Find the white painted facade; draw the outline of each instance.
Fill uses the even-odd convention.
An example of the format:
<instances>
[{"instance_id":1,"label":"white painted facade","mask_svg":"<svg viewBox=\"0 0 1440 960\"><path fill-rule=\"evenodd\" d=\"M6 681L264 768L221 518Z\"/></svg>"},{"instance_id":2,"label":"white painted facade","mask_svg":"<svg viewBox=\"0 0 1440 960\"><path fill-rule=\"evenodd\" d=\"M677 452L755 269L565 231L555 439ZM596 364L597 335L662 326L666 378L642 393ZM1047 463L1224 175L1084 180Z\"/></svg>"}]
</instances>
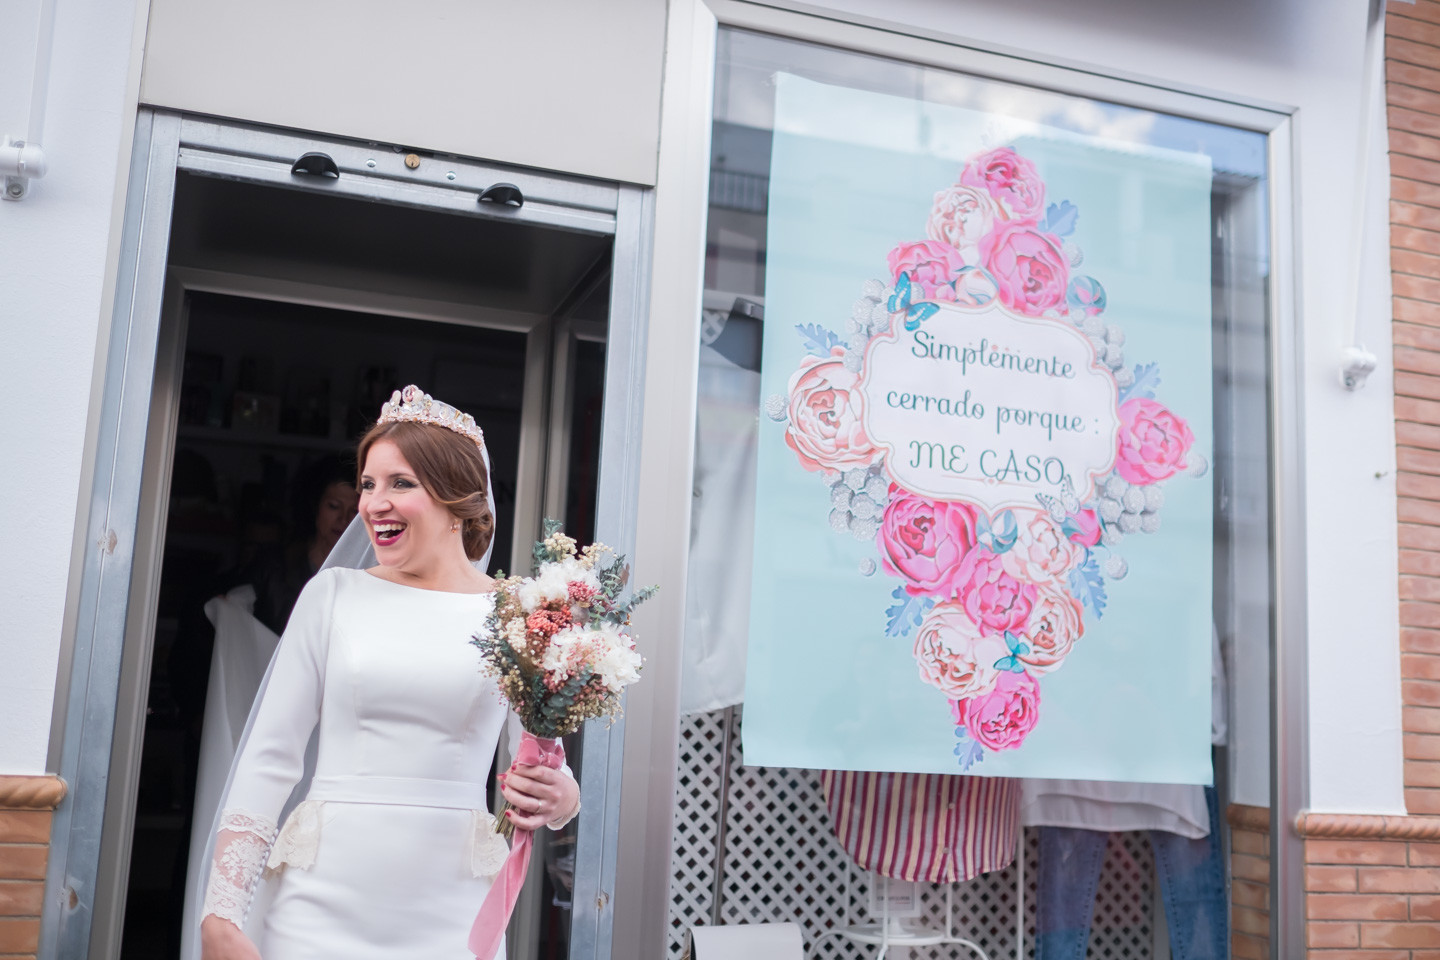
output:
<instances>
[{"instance_id":1,"label":"white painted facade","mask_svg":"<svg viewBox=\"0 0 1440 960\"><path fill-rule=\"evenodd\" d=\"M96 549L75 519L85 516L135 112L145 103L655 186L655 254L645 435L685 438L693 418L673 401L693 392L694 318L699 303L713 25L733 11L767 6L698 0L573 4L577 17L531 15L516 37L537 55L532 66L513 49L489 63L466 58L483 49L485 15L463 13L474 5L434 1L405 7L374 8L363 22L304 18L278 41L276 4L58 0L43 142L50 170L25 200L0 204L0 346L8 360L8 508L14 516L0 553L0 774L36 774L56 769L52 709L68 682L65 652L80 551ZM855 36L854 25L877 28L875 50L913 35L1293 112L1294 290L1301 345L1304 475L1282 478L1286 496L1304 494L1307 678L1307 805L1314 811L1403 814L1387 170L1380 87L1372 86L1374 129L1361 131L1366 7L1364 0L1240 0L1174 6L1140 0L832 0L774 5L811 16L807 39ZM680 637L689 504L689 461L666 450L646 449L636 576L674 584L644 614L648 636ZM646 777L669 776L678 657L664 650L652 658L650 683L631 701L623 821L642 837L646 822L666 821L664 793L644 790ZM24 133L42 0L15 0L0 37L0 135ZM1268 751L1236 742L1235 801L1268 803ZM497 129L463 107L455 89L504 77L506 101L527 109L496 114ZM1349 393L1338 380L1353 324L1380 362L1365 388ZM616 956L642 955L638 948L654 940L656 906L634 919L618 903ZM282 64L309 55L327 68L300 74L306 93L291 98L286 85L247 74L246 63ZM1266 730L1265 689L1247 685L1241 663L1233 730ZM1358 141L1372 150L1363 223L1354 222L1353 196L1362 167ZM246 38L247 57L188 43L192 36ZM445 29L394 30L383 18L460 18ZM378 63L394 73L378 101L359 82ZM323 54L361 43L382 47L365 61ZM1357 260L1363 265L1358 312L1349 280ZM567 131L553 118L582 113L589 123ZM623 950L619 931L633 931L635 952Z\"/></svg>"}]
</instances>

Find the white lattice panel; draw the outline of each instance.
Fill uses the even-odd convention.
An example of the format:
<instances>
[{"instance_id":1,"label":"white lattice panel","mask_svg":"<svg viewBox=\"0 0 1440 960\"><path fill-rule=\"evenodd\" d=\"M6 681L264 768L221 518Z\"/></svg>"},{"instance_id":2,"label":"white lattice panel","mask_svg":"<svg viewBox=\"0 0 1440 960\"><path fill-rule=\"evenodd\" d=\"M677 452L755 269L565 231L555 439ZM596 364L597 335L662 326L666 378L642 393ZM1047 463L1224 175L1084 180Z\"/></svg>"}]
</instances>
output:
<instances>
[{"instance_id":1,"label":"white lattice panel","mask_svg":"<svg viewBox=\"0 0 1440 960\"><path fill-rule=\"evenodd\" d=\"M850 860L831 830L818 779L811 771L741 766L738 710L732 740L720 919L722 923L797 922L803 929L807 947L827 931L850 922L863 922L868 878L856 870L846 888ZM711 922L724 736L723 711L682 718L670 894L669 958L680 958L689 927ZM1160 960L1153 956L1153 861L1147 836L1127 832L1111 836L1100 883L1087 956L1096 960ZM1015 866L956 887L955 932L979 944L993 960L1012 960L1015 956ZM1039 842L1034 831L1027 832L1026 957L1033 957L1034 901ZM831 937L812 960L869 960L875 951ZM924 923L943 928L946 897L943 886L923 889ZM914 949L913 960L942 960L970 955L960 948Z\"/></svg>"}]
</instances>

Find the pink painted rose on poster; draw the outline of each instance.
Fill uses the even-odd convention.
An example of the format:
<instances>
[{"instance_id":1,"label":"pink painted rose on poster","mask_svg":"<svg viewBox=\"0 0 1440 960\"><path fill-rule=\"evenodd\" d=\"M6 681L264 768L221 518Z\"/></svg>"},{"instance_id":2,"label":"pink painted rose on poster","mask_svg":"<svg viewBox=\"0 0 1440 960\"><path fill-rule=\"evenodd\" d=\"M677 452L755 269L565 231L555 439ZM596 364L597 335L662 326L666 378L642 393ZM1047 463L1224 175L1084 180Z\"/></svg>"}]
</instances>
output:
<instances>
[{"instance_id":1,"label":"pink painted rose on poster","mask_svg":"<svg viewBox=\"0 0 1440 960\"><path fill-rule=\"evenodd\" d=\"M1059 527L1044 510L1026 510L1017 508L1013 511L1019 521L1017 539L1010 550L1001 555L1005 570L1018 580L1029 581L1038 584L1064 579L1072 568L1082 561L1085 552L1079 545L1063 535Z\"/></svg>"},{"instance_id":2,"label":"pink painted rose on poster","mask_svg":"<svg viewBox=\"0 0 1440 960\"><path fill-rule=\"evenodd\" d=\"M967 571L963 562L976 544L976 512L974 507L963 502L935 500L914 495L893 484L877 537L883 567L890 574L905 579L905 591L913 596L932 596L945 601L953 597L965 581Z\"/></svg>"},{"instance_id":3,"label":"pink painted rose on poster","mask_svg":"<svg viewBox=\"0 0 1440 960\"><path fill-rule=\"evenodd\" d=\"M956 300L955 283L966 263L960 252L950 245L933 241L919 241L900 245L889 251L888 260L893 280L898 281L902 273L908 274L911 283L919 287L922 293L916 300L952 301Z\"/></svg>"},{"instance_id":4,"label":"pink painted rose on poster","mask_svg":"<svg viewBox=\"0 0 1440 960\"><path fill-rule=\"evenodd\" d=\"M1039 685L1035 678L1026 673L1001 672L993 691L981 696L952 702L952 714L958 726L963 726L970 738L989 750L995 751L1018 748L1038 722L1039 713Z\"/></svg>"},{"instance_id":5,"label":"pink painted rose on poster","mask_svg":"<svg viewBox=\"0 0 1440 960\"><path fill-rule=\"evenodd\" d=\"M980 548L973 551L967 560L959 592L966 611L978 627L987 632L1002 634L1007 631L1020 631L1030 615L1037 592L1036 585L1018 579L1006 572L1002 558L987 549Z\"/></svg>"},{"instance_id":6,"label":"pink painted rose on poster","mask_svg":"<svg viewBox=\"0 0 1440 960\"><path fill-rule=\"evenodd\" d=\"M960 185L985 189L1001 209L1003 216L1011 220L1033 220L1038 218L1044 207L1044 184L1031 161L1019 155L1010 146L995 149L971 159L963 169L960 178Z\"/></svg>"},{"instance_id":7,"label":"pink painted rose on poster","mask_svg":"<svg viewBox=\"0 0 1440 960\"><path fill-rule=\"evenodd\" d=\"M980 249L985 266L997 284L999 300L1006 306L1026 316L1042 316L1046 311L1065 307L1070 266L1057 237L1039 231L1029 223L1010 223L1000 227L982 241Z\"/></svg>"},{"instance_id":8,"label":"pink painted rose on poster","mask_svg":"<svg viewBox=\"0 0 1440 960\"><path fill-rule=\"evenodd\" d=\"M784 437L805 469L829 474L870 465L877 452L864 431L862 420L863 395L856 387L858 375L845 369L842 361L843 351L836 347L831 358L806 357L789 382L788 426Z\"/></svg>"},{"instance_id":9,"label":"pink painted rose on poster","mask_svg":"<svg viewBox=\"0 0 1440 960\"><path fill-rule=\"evenodd\" d=\"M914 653L922 680L942 691L949 699L963 699L987 693L993 688L1000 674L994 664L1009 653L1003 639L995 635L983 635L962 606L954 601L937 605L927 613L917 632Z\"/></svg>"},{"instance_id":10,"label":"pink painted rose on poster","mask_svg":"<svg viewBox=\"0 0 1440 960\"><path fill-rule=\"evenodd\" d=\"M1187 455L1194 442L1194 436L1186 422L1156 400L1141 397L1128 400L1119 407L1120 430L1116 471L1128 483L1145 486L1168 478L1187 468Z\"/></svg>"},{"instance_id":11,"label":"pink painted rose on poster","mask_svg":"<svg viewBox=\"0 0 1440 960\"><path fill-rule=\"evenodd\" d=\"M1077 528L1069 537L1070 541L1085 547L1094 547L1100 542L1102 535L1102 527L1100 519L1096 510L1088 508L1077 511L1069 516Z\"/></svg>"},{"instance_id":12,"label":"pink painted rose on poster","mask_svg":"<svg viewBox=\"0 0 1440 960\"><path fill-rule=\"evenodd\" d=\"M1052 671L1060 666L1084 631L1082 604L1057 584L1047 584L1040 590L1021 638L1031 647L1028 653L1019 654L1018 658L1031 673L1039 675Z\"/></svg>"},{"instance_id":13,"label":"pink painted rose on poster","mask_svg":"<svg viewBox=\"0 0 1440 960\"><path fill-rule=\"evenodd\" d=\"M984 187L968 186L957 184L938 192L926 228L927 236L932 240L946 244L958 250L967 264L976 265L980 262L979 242L992 231L996 219L999 214L994 201Z\"/></svg>"}]
</instances>

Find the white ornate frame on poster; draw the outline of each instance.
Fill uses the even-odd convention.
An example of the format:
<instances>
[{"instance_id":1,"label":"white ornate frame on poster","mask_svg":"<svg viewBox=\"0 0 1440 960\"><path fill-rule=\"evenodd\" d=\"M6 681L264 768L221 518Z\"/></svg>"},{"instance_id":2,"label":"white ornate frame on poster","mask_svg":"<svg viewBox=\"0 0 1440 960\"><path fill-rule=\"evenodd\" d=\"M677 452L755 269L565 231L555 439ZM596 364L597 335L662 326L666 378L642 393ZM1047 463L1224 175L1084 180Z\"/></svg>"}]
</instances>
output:
<instances>
[{"instance_id":1,"label":"white ornate frame on poster","mask_svg":"<svg viewBox=\"0 0 1440 960\"><path fill-rule=\"evenodd\" d=\"M1304 806L1307 772L1304 760L1305 605L1300 360L1291 107L1238 99L1080 64L1042 62L1019 53L798 4L698 0L671 5L656 216L656 252L651 305L658 315L693 315L701 305L717 34L733 28L1215 123L1261 134L1266 138L1269 280L1267 312L1269 563L1270 584L1269 767L1272 955L1287 957L1304 949L1303 905L1301 840L1279 825L1291 822ZM799 833L833 842L819 814L824 804L806 771L746 767L741 774L734 711L680 718L680 738L670 737L678 716L679 650L668 648L650 657L651 677L663 679L630 700L617 887L640 893L617 905L612 955L651 955L663 941L677 950L682 922L759 922L810 909L829 910L830 922L842 922L851 905L837 888L847 882L845 854L814 854L802 864L786 852L787 838ZM689 529L693 465L667 451L693 448L695 419L696 369L672 359L698 355L700 327L678 323L651 328L649 371L666 389L647 396L640 496L648 506L636 539L640 557L671 571L685 569L687 541L675 532ZM737 827L748 831L743 842L757 871L780 870L785 882L808 889L763 908L750 901L721 909L725 889L737 890L743 882L725 874L726 850ZM685 590L674 589L645 614L650 635L683 634ZM659 845L644 824L674 817L673 843ZM827 907L806 907L806 894L826 901ZM675 769L673 781L644 772Z\"/></svg>"}]
</instances>

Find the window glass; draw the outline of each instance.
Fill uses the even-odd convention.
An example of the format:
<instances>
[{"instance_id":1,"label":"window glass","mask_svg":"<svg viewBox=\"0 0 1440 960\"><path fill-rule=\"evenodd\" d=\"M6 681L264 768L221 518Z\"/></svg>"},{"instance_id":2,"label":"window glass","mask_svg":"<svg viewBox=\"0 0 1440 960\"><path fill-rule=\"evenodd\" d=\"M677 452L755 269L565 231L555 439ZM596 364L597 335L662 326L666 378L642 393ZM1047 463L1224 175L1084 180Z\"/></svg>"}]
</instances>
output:
<instances>
[{"instance_id":1,"label":"window glass","mask_svg":"<svg viewBox=\"0 0 1440 960\"><path fill-rule=\"evenodd\" d=\"M841 533L835 555L859 557L860 577L838 580L817 574L811 593L795 589L796 603L840 607L847 603L847 583L859 592L889 576L899 599L862 630L879 637L897 618L931 616L936 595L962 606L965 593L931 594L929 606L911 602L903 588L920 576L885 554L882 515L895 499L893 476L873 464L854 471L832 447L803 450L805 438L777 445L801 369L818 362L777 355L772 349L792 328L807 326L794 295L812 270L817 300L833 295L822 279L827 263L805 263L786 244L796 192L776 178L794 169L784 137L802 130L849 146L877 146L898 140L954 160L957 172L987 151L1007 150L1033 164L1041 178L1057 168L1045 151L1055 144L1078 144L1096 156L1111 151L1117 172L1135 157L1159 157L1191 176L1186 189L1199 190L1188 234L1173 238L1198 249L1193 272L1204 284L1175 293L1191 318L1188 334L1204 345L1212 358L1204 381L1207 409L1184 411L1206 435L1189 447L1191 456L1124 449L1124 436L1135 434L1135 410L1158 411L1141 403L1117 415L1121 450L1103 470L1073 475L1081 503L1055 508L1055 526L1082 545L1093 538L1096 580L1112 586L1125 578L1124 565L1109 560L1126 556L1148 575L1164 564L1164 551L1142 545L1167 511L1172 527L1190 514L1165 509L1160 480L1175 480L1173 500L1199 496L1208 532L1204 573L1186 599L1213 621L1214 652L1201 648L1190 695L1206 696L1212 718L1214 790L1136 784L1128 800L1111 783L1088 798L1078 787L1060 803L1086 812L1072 824L1104 831L1129 828L1125 803L1150 804L1147 824L1160 832L1099 841L1075 834L1087 860L1103 861L1106 881L1056 870L1063 835L1029 830L1029 871L1038 869L1041 934L1124 939L1129 955L1164 955L1165 930L1193 930L1196 924L1172 920L1167 926L1152 862L1176 862L1166 843L1179 843L1198 861L1224 867L1218 851L1228 804L1268 806L1271 547L1269 541L1267 140L1261 133L724 27L718 37L699 377L694 499L682 699L681 814L711 827L678 834L675 882L706 893L676 900L673 926L678 931L700 922L770 920L800 922L809 940L853 923L873 922L881 904L863 896L893 864L867 860L847 831L863 828L864 817L847 810L833 775L765 766L765 756L791 757L802 722L780 723L744 707L747 655L756 649L756 610L769 617L777 592L772 573L792 563L789 541L768 514L765 457L775 450L817 474L807 496L834 499L822 504ZM923 301L977 308L1001 300L1012 314L1070 322L1102 360L1112 347L1117 410L1127 397L1145 399L1147 357L1124 355L1124 335L1105 315L1105 301L1156 281L1168 240L1136 225L1179 194L1155 175L1121 181L1100 163L1080 204L1079 227L1065 204L1052 192L1036 209L989 189L995 219L965 237L964 217L952 231L921 221L901 241L949 240L959 257L949 266L912 262L902 271L882 253L877 268L843 292L847 311L830 323L837 355L857 349L853 322L846 327L850 301L870 294L876 325L911 323L920 329L948 315L914 310ZM984 613L969 610L970 622L1010 645L973 666L996 675L1042 679L1040 702L1052 710L1064 699L1018 621L987 626ZM912 176L892 175L874 184L839 176L827 202L862 213L901 196L929 204L952 180L938 181L918 164ZM967 889L989 891L974 896L969 919L987 950L1013 947L1013 871L983 873ZM1032 231L1053 236L1066 284L1046 300L1045 279L1018 261L1043 261L1046 253L1020 249L1007 267L996 267L997 222L1029 218ZM974 749L983 757L971 773L1000 773L1017 753L973 724L955 750ZM735 831L786 836L803 823L826 834L802 854L782 844L737 843ZM944 927L948 900L922 882L906 921ZM807 678L776 669L772 658L750 662L754 689L804 688ZM973 541L998 555L1009 536L997 502L971 533ZM786 884L825 874L827 884L848 891L822 901L793 895ZM969 111L986 119L970 140L944 119ZM1225 917L1223 883L1204 893L1205 920ZM1091 688L1098 704L1125 698L1124 678ZM791 767L845 766L860 737L849 739L833 763L785 761ZM914 630L892 641L925 672ZM855 669L855 697L885 673ZM965 729L964 698L949 687L957 732ZM836 712L833 723L868 723L863 708ZM752 802L757 783L766 783L771 802L758 814ZM914 283L913 304L897 300L900 273ZM1008 861L960 863L961 878ZM1147 642L1164 643L1178 628L1159 622ZM848 117L824 116L825 104L852 104ZM1027 823L1047 819L1026 792ZM1091 264L1118 264L1090 287ZM745 751L730 751L749 712ZM1139 870L1129 887L1117 880L1116 869ZM863 425L875 433L873 394ZM1094 597L1075 598L1091 619ZM970 681L931 677L931 687ZM1073 595L1079 588L1067 577L1060 588ZM716 777L726 777L717 810ZM815 177L836 172L818 162ZM872 276L884 289L861 288Z\"/></svg>"}]
</instances>

